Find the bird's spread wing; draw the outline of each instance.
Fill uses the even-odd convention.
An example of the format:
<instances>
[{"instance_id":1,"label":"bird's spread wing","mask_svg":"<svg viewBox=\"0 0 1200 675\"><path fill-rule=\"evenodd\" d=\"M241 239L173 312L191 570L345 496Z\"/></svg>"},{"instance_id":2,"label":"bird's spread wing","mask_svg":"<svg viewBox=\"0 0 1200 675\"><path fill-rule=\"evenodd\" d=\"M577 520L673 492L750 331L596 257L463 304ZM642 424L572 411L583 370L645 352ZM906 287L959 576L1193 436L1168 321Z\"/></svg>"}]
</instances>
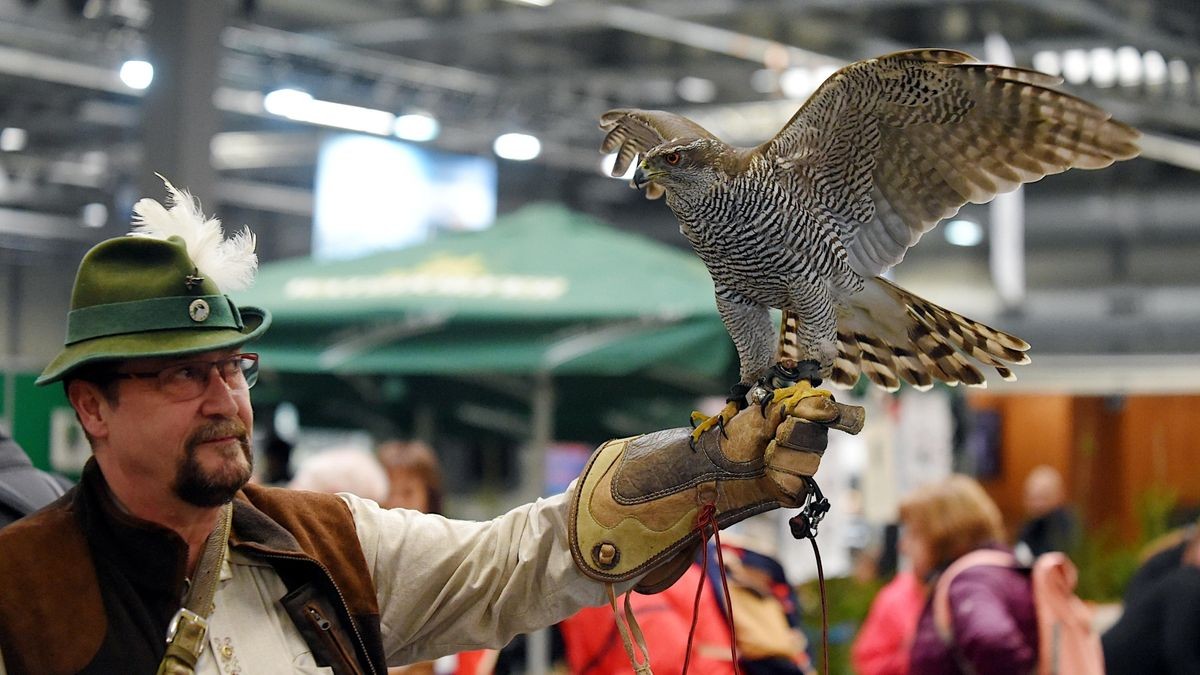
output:
<instances>
[{"instance_id":1,"label":"bird's spread wing","mask_svg":"<svg viewBox=\"0 0 1200 675\"><path fill-rule=\"evenodd\" d=\"M699 125L682 116L663 111L632 109L613 109L601 115L600 128L607 133L601 145L601 152L606 153L616 152L616 160L610 175L616 177L623 176L637 156L667 141L677 138L715 138L712 134ZM646 196L652 199L662 196L663 188L654 183L647 185Z\"/></svg>"},{"instance_id":2,"label":"bird's spread wing","mask_svg":"<svg viewBox=\"0 0 1200 675\"><path fill-rule=\"evenodd\" d=\"M757 149L780 168L783 183L837 224L855 272L873 277L902 259L907 249L940 220L957 212L966 202L983 203L1018 186L1070 168L1102 168L1117 160L1136 156L1138 132L1087 101L1049 88L1060 80L1035 71L978 63L968 54L950 50L921 50L901 52L849 65L830 77L774 138Z\"/></svg>"}]
</instances>

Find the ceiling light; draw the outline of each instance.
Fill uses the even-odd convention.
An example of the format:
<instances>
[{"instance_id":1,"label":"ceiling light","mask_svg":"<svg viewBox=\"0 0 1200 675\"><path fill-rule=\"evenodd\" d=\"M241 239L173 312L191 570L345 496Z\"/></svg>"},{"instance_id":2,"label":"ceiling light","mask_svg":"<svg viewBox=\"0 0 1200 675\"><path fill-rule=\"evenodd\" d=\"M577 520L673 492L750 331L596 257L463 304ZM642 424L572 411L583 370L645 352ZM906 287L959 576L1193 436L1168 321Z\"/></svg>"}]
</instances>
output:
<instances>
[{"instance_id":1,"label":"ceiling light","mask_svg":"<svg viewBox=\"0 0 1200 675\"><path fill-rule=\"evenodd\" d=\"M788 68L780 75L779 82L780 91L787 97L793 99L803 99L808 97L815 89L819 83L814 73L807 68L802 67Z\"/></svg>"},{"instance_id":2,"label":"ceiling light","mask_svg":"<svg viewBox=\"0 0 1200 675\"><path fill-rule=\"evenodd\" d=\"M839 70L838 66L828 64L815 67L816 86L818 87Z\"/></svg>"},{"instance_id":3,"label":"ceiling light","mask_svg":"<svg viewBox=\"0 0 1200 675\"><path fill-rule=\"evenodd\" d=\"M529 5L539 7L546 7L552 4L556 0L507 0L514 4Z\"/></svg>"},{"instance_id":4,"label":"ceiling light","mask_svg":"<svg viewBox=\"0 0 1200 675\"><path fill-rule=\"evenodd\" d=\"M152 64L146 61L138 59L131 59L124 62L121 67L119 73L120 78L125 85L133 89L143 90L149 87L153 80L154 74L154 69Z\"/></svg>"},{"instance_id":5,"label":"ceiling light","mask_svg":"<svg viewBox=\"0 0 1200 675\"><path fill-rule=\"evenodd\" d=\"M1047 50L1034 53L1032 60L1033 68L1038 71L1055 76L1060 76L1062 73L1062 65L1060 55L1054 51Z\"/></svg>"},{"instance_id":6,"label":"ceiling light","mask_svg":"<svg viewBox=\"0 0 1200 675\"><path fill-rule=\"evenodd\" d=\"M536 137L521 133L506 133L496 138L493 145L494 152L501 158L520 161L535 159L541 152L541 143Z\"/></svg>"},{"instance_id":7,"label":"ceiling light","mask_svg":"<svg viewBox=\"0 0 1200 675\"><path fill-rule=\"evenodd\" d=\"M1117 80L1117 69L1116 58L1113 50L1109 48L1095 48L1089 51L1089 57L1091 73L1091 81L1095 86L1104 88L1113 86Z\"/></svg>"},{"instance_id":8,"label":"ceiling light","mask_svg":"<svg viewBox=\"0 0 1200 675\"><path fill-rule=\"evenodd\" d=\"M676 85L676 91L680 98L692 103L707 103L712 101L716 98L717 90L716 84L711 80L699 77L689 76L680 79Z\"/></svg>"},{"instance_id":9,"label":"ceiling light","mask_svg":"<svg viewBox=\"0 0 1200 675\"><path fill-rule=\"evenodd\" d=\"M636 170L636 163L632 162L627 170L623 175L617 176L612 176L612 171L615 165L617 153L610 153L603 157L601 163L601 169L604 175L621 180L626 181L631 180Z\"/></svg>"},{"instance_id":10,"label":"ceiling light","mask_svg":"<svg viewBox=\"0 0 1200 675\"><path fill-rule=\"evenodd\" d=\"M391 112L315 99L305 91L284 88L270 92L263 99L264 109L269 113L297 121L358 131L380 135L392 135L395 117Z\"/></svg>"},{"instance_id":11,"label":"ceiling light","mask_svg":"<svg viewBox=\"0 0 1200 675\"><path fill-rule=\"evenodd\" d=\"M1062 59L1062 75L1067 82L1073 84L1081 84L1087 81L1089 74L1089 62L1087 50L1079 49L1070 49L1063 52Z\"/></svg>"},{"instance_id":12,"label":"ceiling light","mask_svg":"<svg viewBox=\"0 0 1200 675\"><path fill-rule=\"evenodd\" d=\"M981 225L973 221L964 219L956 219L945 223L943 231L946 242L956 246L970 247L979 245L983 239L983 231Z\"/></svg>"},{"instance_id":13,"label":"ceiling light","mask_svg":"<svg viewBox=\"0 0 1200 675\"><path fill-rule=\"evenodd\" d=\"M281 116L289 116L311 103L313 97L306 92L295 89L284 88L270 92L263 97L263 108L269 113Z\"/></svg>"},{"instance_id":14,"label":"ceiling light","mask_svg":"<svg viewBox=\"0 0 1200 675\"><path fill-rule=\"evenodd\" d=\"M102 227L107 223L108 217L108 208L104 203L94 202L83 206L80 213L83 226L90 228L98 228Z\"/></svg>"},{"instance_id":15,"label":"ceiling light","mask_svg":"<svg viewBox=\"0 0 1200 675\"><path fill-rule=\"evenodd\" d=\"M1168 66L1165 59L1160 52L1153 50L1149 50L1143 54L1143 66L1146 85L1160 85L1166 82Z\"/></svg>"},{"instance_id":16,"label":"ceiling light","mask_svg":"<svg viewBox=\"0 0 1200 675\"><path fill-rule=\"evenodd\" d=\"M768 94L773 93L778 89L779 77L778 72L774 70L764 68L756 70L751 74L750 83L752 89L759 93Z\"/></svg>"},{"instance_id":17,"label":"ceiling light","mask_svg":"<svg viewBox=\"0 0 1200 675\"><path fill-rule=\"evenodd\" d=\"M1189 69L1187 63L1180 59L1172 59L1168 64L1169 77L1172 83L1178 85L1186 85L1190 78Z\"/></svg>"},{"instance_id":18,"label":"ceiling light","mask_svg":"<svg viewBox=\"0 0 1200 675\"><path fill-rule=\"evenodd\" d=\"M421 142L433 140L439 135L440 125L434 117L424 114L413 113L398 116L393 125L393 133L398 137L407 140Z\"/></svg>"},{"instance_id":19,"label":"ceiling light","mask_svg":"<svg viewBox=\"0 0 1200 675\"><path fill-rule=\"evenodd\" d=\"M1142 57L1140 52L1135 47L1129 46L1122 46L1116 50L1115 57L1117 82L1122 86L1132 87L1140 84L1143 74Z\"/></svg>"},{"instance_id":20,"label":"ceiling light","mask_svg":"<svg viewBox=\"0 0 1200 675\"><path fill-rule=\"evenodd\" d=\"M25 129L14 127L8 127L0 130L0 151L7 152L20 152L26 147L27 141L27 133Z\"/></svg>"}]
</instances>

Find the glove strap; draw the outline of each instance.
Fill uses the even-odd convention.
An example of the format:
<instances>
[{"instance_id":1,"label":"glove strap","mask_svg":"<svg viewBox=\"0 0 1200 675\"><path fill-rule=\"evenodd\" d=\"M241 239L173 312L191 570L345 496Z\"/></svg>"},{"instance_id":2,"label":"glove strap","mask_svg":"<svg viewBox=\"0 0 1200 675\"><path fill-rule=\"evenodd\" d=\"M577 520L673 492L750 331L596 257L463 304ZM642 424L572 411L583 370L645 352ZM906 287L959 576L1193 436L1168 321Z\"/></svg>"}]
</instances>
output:
<instances>
[{"instance_id":1,"label":"glove strap","mask_svg":"<svg viewBox=\"0 0 1200 675\"><path fill-rule=\"evenodd\" d=\"M644 636L632 610L631 601L632 588L624 594L624 614L619 608L614 586L610 583L605 583L617 628L621 638L628 657L636 675L652 675L648 650ZM638 657L637 651L641 651L641 658Z\"/></svg>"}]
</instances>

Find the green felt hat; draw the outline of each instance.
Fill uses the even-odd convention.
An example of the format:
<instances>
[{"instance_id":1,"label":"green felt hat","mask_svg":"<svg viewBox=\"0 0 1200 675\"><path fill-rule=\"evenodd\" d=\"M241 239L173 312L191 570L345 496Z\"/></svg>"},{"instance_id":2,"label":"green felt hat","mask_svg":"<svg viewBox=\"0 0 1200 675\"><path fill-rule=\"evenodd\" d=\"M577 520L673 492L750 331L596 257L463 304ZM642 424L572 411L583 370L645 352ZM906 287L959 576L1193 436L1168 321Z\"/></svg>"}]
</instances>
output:
<instances>
[{"instance_id":1,"label":"green felt hat","mask_svg":"<svg viewBox=\"0 0 1200 675\"><path fill-rule=\"evenodd\" d=\"M190 258L183 238L176 236L162 239L140 236L125 236L100 242L82 258L75 280L64 348L45 369L35 384L43 385L62 379L78 367L98 361L149 357L168 357L235 347L261 335L271 323L268 311L252 307L239 308L209 279L205 278Z\"/></svg>"}]
</instances>

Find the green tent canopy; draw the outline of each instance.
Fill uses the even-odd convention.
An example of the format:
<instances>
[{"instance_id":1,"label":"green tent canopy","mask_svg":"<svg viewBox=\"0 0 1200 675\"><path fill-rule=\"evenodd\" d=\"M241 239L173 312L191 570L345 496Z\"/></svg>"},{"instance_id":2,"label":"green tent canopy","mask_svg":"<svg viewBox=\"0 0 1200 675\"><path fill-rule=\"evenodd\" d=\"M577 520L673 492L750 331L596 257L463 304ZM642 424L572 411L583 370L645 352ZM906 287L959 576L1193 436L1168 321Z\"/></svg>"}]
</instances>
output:
<instances>
[{"instance_id":1,"label":"green tent canopy","mask_svg":"<svg viewBox=\"0 0 1200 675\"><path fill-rule=\"evenodd\" d=\"M733 352L715 310L712 282L701 262L689 253L614 229L556 205L534 205L502 218L486 231L444 235L424 245L343 261L292 260L263 265L254 288L235 297L237 303L267 307L275 319L272 327L256 347L264 356L264 367L299 373L450 374L488 373L627 376L649 367L678 367L681 379L724 378Z\"/></svg>"}]
</instances>

